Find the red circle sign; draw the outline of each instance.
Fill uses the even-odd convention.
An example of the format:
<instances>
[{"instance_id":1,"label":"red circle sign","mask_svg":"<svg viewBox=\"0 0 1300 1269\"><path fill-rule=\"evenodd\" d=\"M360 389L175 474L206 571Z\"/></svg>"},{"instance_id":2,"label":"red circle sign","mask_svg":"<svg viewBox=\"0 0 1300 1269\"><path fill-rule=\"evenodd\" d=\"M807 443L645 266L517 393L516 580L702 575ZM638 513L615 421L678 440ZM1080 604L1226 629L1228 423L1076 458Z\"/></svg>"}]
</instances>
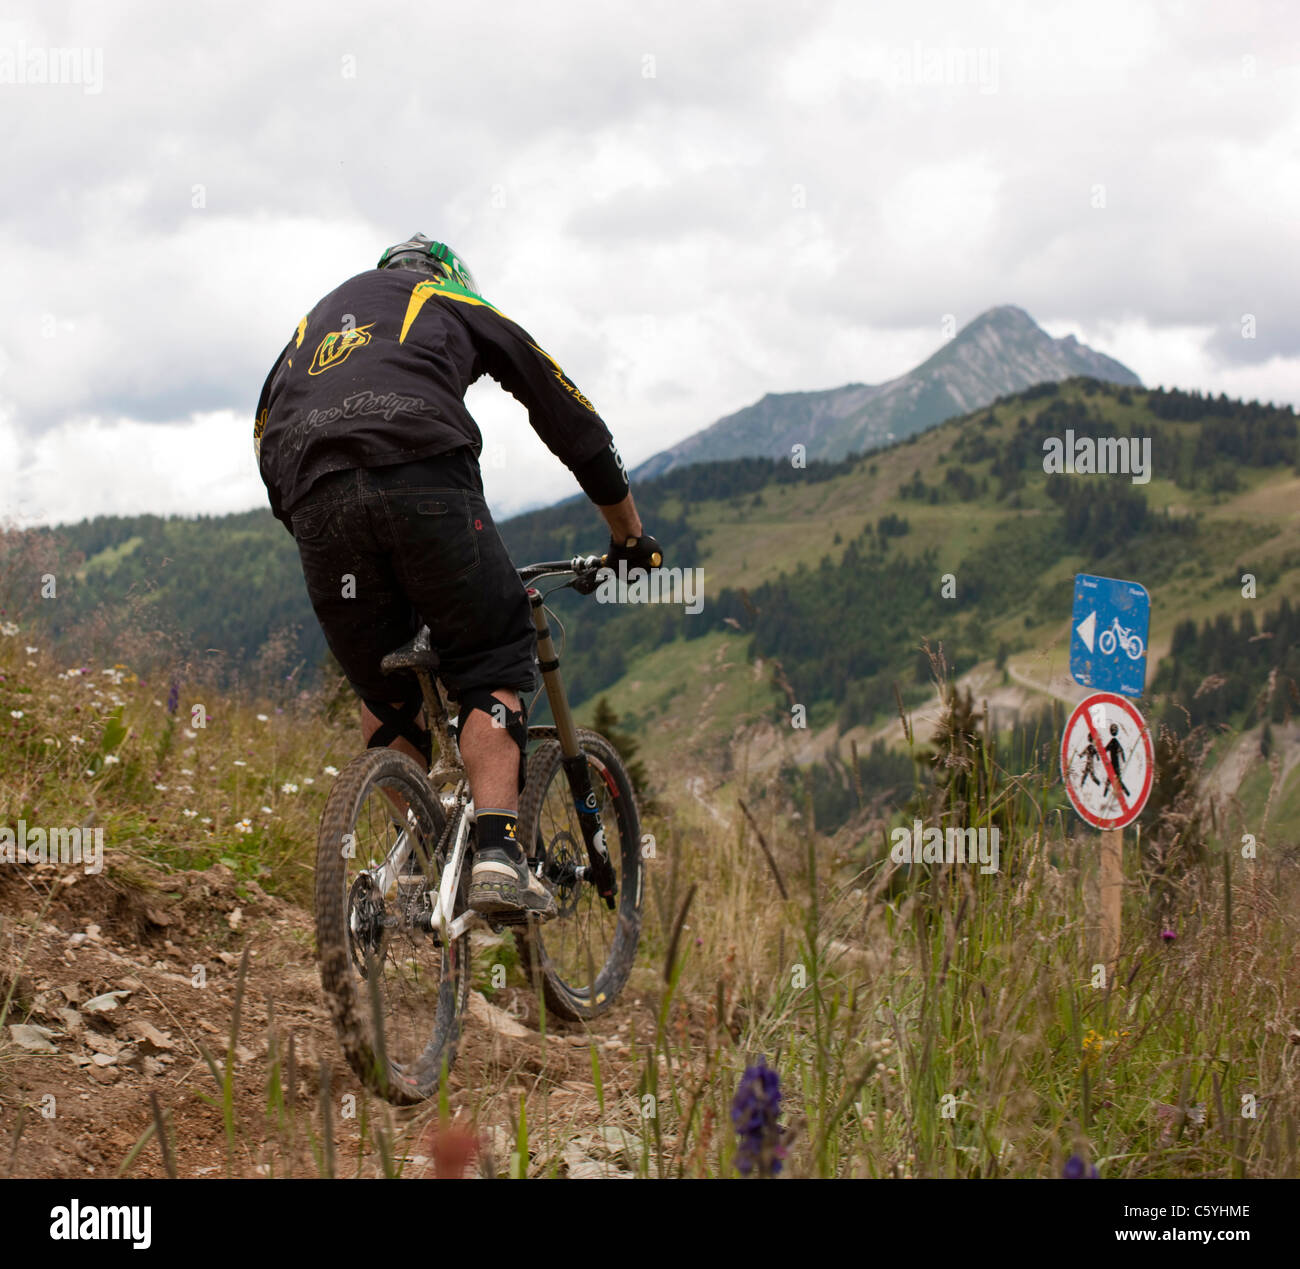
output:
<instances>
[{"instance_id":1,"label":"red circle sign","mask_svg":"<svg viewBox=\"0 0 1300 1269\"><path fill-rule=\"evenodd\" d=\"M1076 707L1065 726L1061 749L1061 770L1066 789L1074 808L1089 824L1102 829L1122 828L1137 819L1149 796L1154 776L1154 757L1150 733L1139 711L1126 697L1104 692L1091 694Z\"/></svg>"}]
</instances>

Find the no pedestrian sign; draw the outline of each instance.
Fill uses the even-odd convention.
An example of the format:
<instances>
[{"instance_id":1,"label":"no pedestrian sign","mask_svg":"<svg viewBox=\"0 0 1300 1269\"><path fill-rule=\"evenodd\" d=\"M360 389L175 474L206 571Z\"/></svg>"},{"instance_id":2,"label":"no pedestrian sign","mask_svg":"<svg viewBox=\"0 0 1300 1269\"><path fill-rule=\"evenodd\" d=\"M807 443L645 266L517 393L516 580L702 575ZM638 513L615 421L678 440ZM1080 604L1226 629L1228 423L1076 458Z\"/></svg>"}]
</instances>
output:
<instances>
[{"instance_id":1,"label":"no pedestrian sign","mask_svg":"<svg viewBox=\"0 0 1300 1269\"><path fill-rule=\"evenodd\" d=\"M1061 771L1070 800L1082 818L1099 829L1122 828L1136 819L1148 799L1153 779L1154 763L1150 734L1140 713L1130 701L1112 693L1094 693L1077 706L1066 724L1061 747Z\"/></svg>"}]
</instances>

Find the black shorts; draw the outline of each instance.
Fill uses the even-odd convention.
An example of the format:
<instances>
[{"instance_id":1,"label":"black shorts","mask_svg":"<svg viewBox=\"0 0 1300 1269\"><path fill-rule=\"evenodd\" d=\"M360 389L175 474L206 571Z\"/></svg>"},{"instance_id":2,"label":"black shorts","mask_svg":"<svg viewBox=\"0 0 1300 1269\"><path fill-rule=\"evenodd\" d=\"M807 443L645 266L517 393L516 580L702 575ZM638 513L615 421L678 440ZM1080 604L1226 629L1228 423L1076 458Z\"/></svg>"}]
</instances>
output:
<instances>
[{"instance_id":1,"label":"black shorts","mask_svg":"<svg viewBox=\"0 0 1300 1269\"><path fill-rule=\"evenodd\" d=\"M414 674L383 675L381 658L409 641L423 623L429 625L440 662L438 675L453 697L470 688L532 690L536 687L536 636L527 595L487 509L476 459L466 447L406 464L332 472L318 481L292 510L291 519L310 599L329 646L361 699L398 703L419 695Z\"/></svg>"}]
</instances>

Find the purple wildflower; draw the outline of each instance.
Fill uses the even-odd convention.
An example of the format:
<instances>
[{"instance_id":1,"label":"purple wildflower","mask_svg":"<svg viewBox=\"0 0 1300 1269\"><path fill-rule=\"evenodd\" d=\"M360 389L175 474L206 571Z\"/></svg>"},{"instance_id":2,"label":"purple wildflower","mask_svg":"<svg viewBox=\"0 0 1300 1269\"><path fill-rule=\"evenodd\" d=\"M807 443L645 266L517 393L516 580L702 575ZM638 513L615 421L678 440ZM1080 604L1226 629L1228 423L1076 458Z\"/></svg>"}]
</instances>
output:
<instances>
[{"instance_id":1,"label":"purple wildflower","mask_svg":"<svg viewBox=\"0 0 1300 1269\"><path fill-rule=\"evenodd\" d=\"M1161 936L1162 940L1166 943L1170 943L1174 941L1176 937L1176 933L1171 929L1166 929L1162 931Z\"/></svg>"},{"instance_id":2,"label":"purple wildflower","mask_svg":"<svg viewBox=\"0 0 1300 1269\"><path fill-rule=\"evenodd\" d=\"M1073 1154L1066 1163L1062 1172L1062 1179L1100 1179L1099 1169L1094 1165L1089 1168L1081 1156Z\"/></svg>"},{"instance_id":3,"label":"purple wildflower","mask_svg":"<svg viewBox=\"0 0 1300 1269\"><path fill-rule=\"evenodd\" d=\"M169 692L167 700L167 709L169 713L175 714L177 710L179 702L179 682L173 679Z\"/></svg>"},{"instance_id":4,"label":"purple wildflower","mask_svg":"<svg viewBox=\"0 0 1300 1269\"><path fill-rule=\"evenodd\" d=\"M742 1177L756 1173L761 1177L774 1177L780 1172L785 1149L781 1142L780 1113L781 1093L778 1073L765 1065L765 1058L761 1057L757 1064L746 1068L732 1102L731 1116L738 1142L736 1166Z\"/></svg>"}]
</instances>

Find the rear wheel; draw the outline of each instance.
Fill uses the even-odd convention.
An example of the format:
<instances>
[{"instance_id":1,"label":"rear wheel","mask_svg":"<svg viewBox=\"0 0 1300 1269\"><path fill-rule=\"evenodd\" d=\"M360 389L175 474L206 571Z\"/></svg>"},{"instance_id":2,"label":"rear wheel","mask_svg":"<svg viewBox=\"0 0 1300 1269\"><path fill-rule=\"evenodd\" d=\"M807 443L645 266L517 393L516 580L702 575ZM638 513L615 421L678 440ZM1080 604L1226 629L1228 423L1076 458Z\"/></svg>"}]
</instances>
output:
<instances>
[{"instance_id":1,"label":"rear wheel","mask_svg":"<svg viewBox=\"0 0 1300 1269\"><path fill-rule=\"evenodd\" d=\"M592 1019L610 1008L627 982L639 940L643 881L639 815L631 783L616 749L598 733L579 729L577 738L587 761L606 845L619 887L613 910L582 875L589 862L579 817L562 763L560 742L550 738L535 749L529 760L527 784L519 808L519 839L555 895L559 915L543 925L530 927L522 941L530 968L539 972L547 1008L559 1016L573 1021Z\"/></svg>"},{"instance_id":2,"label":"rear wheel","mask_svg":"<svg viewBox=\"0 0 1300 1269\"><path fill-rule=\"evenodd\" d=\"M416 1102L433 1095L453 1062L470 981L468 936L446 945L440 935L422 929L421 919L436 903L443 862L439 849L447 819L417 762L393 750L375 748L355 758L339 775L328 797L317 842L316 913L318 961L323 988L346 1059L360 1080L375 1092L398 1105ZM399 852L409 855L404 867L396 867Z\"/></svg>"}]
</instances>

